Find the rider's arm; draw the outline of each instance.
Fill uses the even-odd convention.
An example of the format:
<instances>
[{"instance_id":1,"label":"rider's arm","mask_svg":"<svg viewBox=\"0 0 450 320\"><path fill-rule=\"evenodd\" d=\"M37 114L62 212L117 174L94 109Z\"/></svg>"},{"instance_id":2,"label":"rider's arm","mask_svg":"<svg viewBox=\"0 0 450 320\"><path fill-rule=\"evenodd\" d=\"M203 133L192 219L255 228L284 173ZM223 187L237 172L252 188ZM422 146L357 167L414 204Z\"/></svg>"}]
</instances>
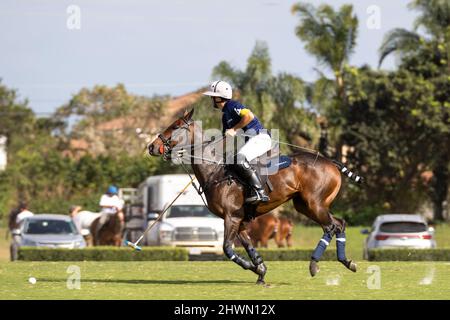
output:
<instances>
[{"instance_id":1,"label":"rider's arm","mask_svg":"<svg viewBox=\"0 0 450 320\"><path fill-rule=\"evenodd\" d=\"M239 114L241 117L241 118L240 122L235 125L232 129L237 130L242 128L249 124L254 118L254 116L252 112L248 109L244 108L245 109L241 109Z\"/></svg>"}]
</instances>

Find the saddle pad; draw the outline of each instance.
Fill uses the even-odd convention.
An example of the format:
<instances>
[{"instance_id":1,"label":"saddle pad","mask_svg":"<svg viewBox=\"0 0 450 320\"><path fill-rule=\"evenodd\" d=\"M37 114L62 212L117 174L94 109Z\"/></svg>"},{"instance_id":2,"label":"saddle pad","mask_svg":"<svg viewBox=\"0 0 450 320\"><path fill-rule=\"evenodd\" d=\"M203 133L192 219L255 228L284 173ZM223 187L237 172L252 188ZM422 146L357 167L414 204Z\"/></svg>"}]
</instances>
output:
<instances>
[{"instance_id":1,"label":"saddle pad","mask_svg":"<svg viewBox=\"0 0 450 320\"><path fill-rule=\"evenodd\" d=\"M278 158L277 162L272 161L274 160L269 161L266 165L262 165L260 162L259 166L266 168L268 168L272 166L272 165L276 165L278 170L280 170L286 168L290 166L292 162L292 159L289 157L285 155L280 155Z\"/></svg>"},{"instance_id":2,"label":"saddle pad","mask_svg":"<svg viewBox=\"0 0 450 320\"><path fill-rule=\"evenodd\" d=\"M279 169L283 169L289 167L292 163L292 159L289 157L285 155L280 155L279 159L278 164Z\"/></svg>"}]
</instances>

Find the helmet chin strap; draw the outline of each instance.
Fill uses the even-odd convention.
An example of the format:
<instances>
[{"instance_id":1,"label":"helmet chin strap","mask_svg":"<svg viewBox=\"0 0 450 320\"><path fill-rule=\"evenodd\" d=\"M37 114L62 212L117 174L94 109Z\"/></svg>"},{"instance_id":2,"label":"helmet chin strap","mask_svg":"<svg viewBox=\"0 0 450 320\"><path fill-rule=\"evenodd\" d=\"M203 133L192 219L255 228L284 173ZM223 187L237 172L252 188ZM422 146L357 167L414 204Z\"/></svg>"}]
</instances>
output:
<instances>
[{"instance_id":1,"label":"helmet chin strap","mask_svg":"<svg viewBox=\"0 0 450 320\"><path fill-rule=\"evenodd\" d=\"M219 109L219 106L218 108L217 103L220 103L225 101L227 100L221 97L211 97L213 105L213 106L215 109ZM217 101L218 100L220 101Z\"/></svg>"}]
</instances>

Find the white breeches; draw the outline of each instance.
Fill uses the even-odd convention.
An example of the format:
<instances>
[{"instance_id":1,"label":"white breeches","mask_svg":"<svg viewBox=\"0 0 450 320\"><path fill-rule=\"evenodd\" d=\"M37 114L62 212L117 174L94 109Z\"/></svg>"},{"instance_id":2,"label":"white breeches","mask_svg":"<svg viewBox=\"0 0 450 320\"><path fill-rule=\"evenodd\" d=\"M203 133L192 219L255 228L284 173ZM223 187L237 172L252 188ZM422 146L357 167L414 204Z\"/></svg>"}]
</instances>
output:
<instances>
[{"instance_id":1,"label":"white breeches","mask_svg":"<svg viewBox=\"0 0 450 320\"><path fill-rule=\"evenodd\" d=\"M262 155L271 149L272 145L272 141L270 136L266 133L261 133L257 135L250 138L245 144L238 152L238 154L244 155L249 162L258 157Z\"/></svg>"}]
</instances>

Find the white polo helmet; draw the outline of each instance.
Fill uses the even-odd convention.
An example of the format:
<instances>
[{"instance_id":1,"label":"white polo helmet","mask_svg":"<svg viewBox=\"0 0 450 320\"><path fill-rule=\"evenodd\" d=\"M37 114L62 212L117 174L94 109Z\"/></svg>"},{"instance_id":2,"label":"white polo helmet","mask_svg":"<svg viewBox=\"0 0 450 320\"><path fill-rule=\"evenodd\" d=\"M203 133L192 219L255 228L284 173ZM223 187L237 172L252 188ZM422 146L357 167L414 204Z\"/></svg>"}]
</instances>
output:
<instances>
[{"instance_id":1,"label":"white polo helmet","mask_svg":"<svg viewBox=\"0 0 450 320\"><path fill-rule=\"evenodd\" d=\"M210 87L210 91L204 92L203 94L208 96L217 97L221 97L227 99L231 99L232 97L232 88L230 84L224 81L219 80L212 83Z\"/></svg>"}]
</instances>

